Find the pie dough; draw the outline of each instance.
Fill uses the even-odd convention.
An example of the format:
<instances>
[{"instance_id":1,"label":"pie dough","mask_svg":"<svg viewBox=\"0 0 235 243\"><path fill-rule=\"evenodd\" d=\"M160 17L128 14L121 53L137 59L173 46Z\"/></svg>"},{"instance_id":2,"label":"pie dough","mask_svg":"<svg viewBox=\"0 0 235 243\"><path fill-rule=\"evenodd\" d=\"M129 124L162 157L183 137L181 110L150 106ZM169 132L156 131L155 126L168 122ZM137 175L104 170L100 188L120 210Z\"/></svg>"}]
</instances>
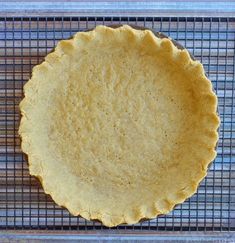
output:
<instances>
[{"instance_id":1,"label":"pie dough","mask_svg":"<svg viewBox=\"0 0 235 243\"><path fill-rule=\"evenodd\" d=\"M25 97L20 104L22 117L19 130L22 141L22 149L28 156L30 174L39 178L46 193L50 195L57 204L65 207L74 215L80 215L87 219L97 219L107 226L114 226L124 223L133 224L144 218L153 218L161 214L166 214L172 210L176 204L181 203L196 192L199 182L206 176L208 166L216 155L215 149L218 139L219 118L217 114L217 99L212 89L212 85L205 75L203 67L198 61L192 60L187 50L180 50L167 38L159 39L149 30L137 30L125 25L115 29L99 25L93 31L76 33L72 39L60 41L53 52L47 55L43 63L34 67L31 78L24 86Z\"/></svg>"}]
</instances>

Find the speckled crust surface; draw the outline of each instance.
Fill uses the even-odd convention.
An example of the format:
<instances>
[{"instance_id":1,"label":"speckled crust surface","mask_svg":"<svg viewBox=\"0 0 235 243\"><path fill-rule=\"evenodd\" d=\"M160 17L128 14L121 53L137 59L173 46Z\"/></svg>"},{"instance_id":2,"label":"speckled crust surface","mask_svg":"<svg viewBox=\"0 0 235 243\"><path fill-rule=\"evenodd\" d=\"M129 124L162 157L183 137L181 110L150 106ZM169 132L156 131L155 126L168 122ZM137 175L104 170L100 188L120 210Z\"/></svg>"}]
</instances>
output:
<instances>
[{"instance_id":1,"label":"speckled crust surface","mask_svg":"<svg viewBox=\"0 0 235 243\"><path fill-rule=\"evenodd\" d=\"M65 207L74 215L80 215L87 219L97 219L107 226L115 226L122 223L133 224L144 218L153 218L160 214L168 214L176 204L181 203L196 192L199 182L206 176L208 164L216 157L215 147L218 139L217 131L219 124L219 118L217 114L217 99L212 89L212 84L205 76L203 66L197 61L193 61L186 50L178 50L169 39L159 39L149 30L136 30L126 25L115 29L99 25L94 31L77 33L72 39L60 41L54 51L47 55L43 63L33 68L32 78L24 85L25 97L20 104L22 117L19 130L22 141L22 149L28 156L30 174L39 178L46 193L51 195L57 204Z\"/></svg>"}]
</instances>

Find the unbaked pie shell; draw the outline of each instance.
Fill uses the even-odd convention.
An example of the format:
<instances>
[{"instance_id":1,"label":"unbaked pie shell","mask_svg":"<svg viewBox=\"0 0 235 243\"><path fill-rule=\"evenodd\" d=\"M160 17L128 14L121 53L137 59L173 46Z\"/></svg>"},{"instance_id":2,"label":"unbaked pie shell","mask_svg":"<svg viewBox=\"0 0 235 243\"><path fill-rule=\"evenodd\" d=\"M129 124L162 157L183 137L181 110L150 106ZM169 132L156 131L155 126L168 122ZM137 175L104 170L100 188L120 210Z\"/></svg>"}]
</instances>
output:
<instances>
[{"instance_id":1,"label":"unbaked pie shell","mask_svg":"<svg viewBox=\"0 0 235 243\"><path fill-rule=\"evenodd\" d=\"M175 205L181 203L196 192L199 182L206 176L208 166L216 155L215 147L218 139L219 118L217 114L217 99L212 89L212 85L205 75L203 67L198 61L193 61L186 50L180 50L167 38L162 39L157 37L149 30L137 30L125 25L116 29L99 25L93 31L76 33L72 39L60 41L53 52L47 55L43 63L34 67L31 78L24 86L25 97L20 104L22 117L19 130L22 141L22 149L28 156L30 174L39 178L46 193L50 195L57 204L65 207L74 215L80 215L87 219L97 219L107 226L114 226L124 223L133 224L144 218L154 218L159 215L169 213Z\"/></svg>"}]
</instances>

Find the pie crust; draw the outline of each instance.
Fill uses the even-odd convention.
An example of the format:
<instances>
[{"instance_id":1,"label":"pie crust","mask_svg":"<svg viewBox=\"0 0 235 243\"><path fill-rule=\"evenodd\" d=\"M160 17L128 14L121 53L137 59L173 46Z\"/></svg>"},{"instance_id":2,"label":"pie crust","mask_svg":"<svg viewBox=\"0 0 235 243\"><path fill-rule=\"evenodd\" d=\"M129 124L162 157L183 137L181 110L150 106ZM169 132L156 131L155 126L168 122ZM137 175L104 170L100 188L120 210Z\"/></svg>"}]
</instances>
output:
<instances>
[{"instance_id":1,"label":"pie crust","mask_svg":"<svg viewBox=\"0 0 235 243\"><path fill-rule=\"evenodd\" d=\"M60 41L53 52L47 55L44 62L34 67L31 78L24 86L25 98L19 103L22 116L19 131L22 141L22 149L28 156L30 174L39 178L46 193L50 195L57 204L65 207L74 215L80 215L85 218L98 220L107 226L115 226L122 223L133 224L144 218L153 218L161 214L166 214L172 210L176 204L181 203L196 192L199 182L206 176L208 166L216 155L215 149L218 139L219 118L217 114L217 98L212 88L212 84L205 75L203 67L198 61L192 60L187 50L180 50L167 38L162 39L157 37L149 30L137 30L127 25L115 29L99 25L93 31L76 33L72 39Z\"/></svg>"}]
</instances>

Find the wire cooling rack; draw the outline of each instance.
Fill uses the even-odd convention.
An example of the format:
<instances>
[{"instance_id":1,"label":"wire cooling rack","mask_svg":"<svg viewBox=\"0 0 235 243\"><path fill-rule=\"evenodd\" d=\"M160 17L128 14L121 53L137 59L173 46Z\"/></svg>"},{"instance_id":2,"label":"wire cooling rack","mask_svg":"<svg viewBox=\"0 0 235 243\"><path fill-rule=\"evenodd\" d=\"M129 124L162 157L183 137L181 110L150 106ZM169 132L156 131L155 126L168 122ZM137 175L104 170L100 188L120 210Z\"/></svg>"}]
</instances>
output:
<instances>
[{"instance_id":1,"label":"wire cooling rack","mask_svg":"<svg viewBox=\"0 0 235 243\"><path fill-rule=\"evenodd\" d=\"M17 133L20 119L18 105L23 96L23 85L30 78L32 67L41 62L46 54L51 51L58 41L69 37L76 32L95 27L99 24L131 24L145 27L165 33L186 47L196 58L202 62L218 96L219 102L219 111L221 119L220 138L218 146L218 156L210 168L208 175L201 184L197 193L181 205L177 206L173 212L165 216L133 225L123 225L113 229L118 229L136 231L146 230L150 231L235 231L235 225L235 100L235 18L189 18L163 17L159 18L147 17L39 17L12 17L0 18L0 229L23 229L36 230L40 229L67 230L110 230L97 222L91 222L78 217L71 216L68 211L56 205L49 196L44 193L40 184L37 180L29 175L27 163L20 149L20 139Z\"/></svg>"}]
</instances>

